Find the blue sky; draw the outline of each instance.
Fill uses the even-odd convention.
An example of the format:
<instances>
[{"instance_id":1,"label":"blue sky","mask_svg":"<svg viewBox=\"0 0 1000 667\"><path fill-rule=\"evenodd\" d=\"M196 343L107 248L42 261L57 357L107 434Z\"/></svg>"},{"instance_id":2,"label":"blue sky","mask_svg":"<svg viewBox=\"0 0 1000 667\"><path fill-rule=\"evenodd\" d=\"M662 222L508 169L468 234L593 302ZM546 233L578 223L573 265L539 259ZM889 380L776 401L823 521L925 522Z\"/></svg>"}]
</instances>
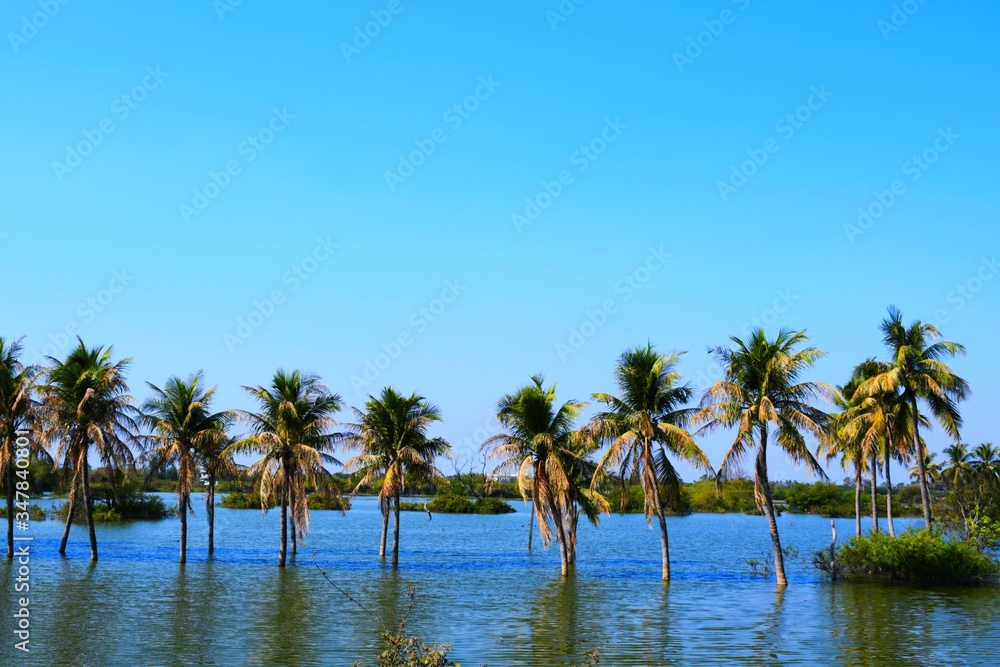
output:
<instances>
[{"instance_id":1,"label":"blue sky","mask_svg":"<svg viewBox=\"0 0 1000 667\"><path fill-rule=\"evenodd\" d=\"M813 378L839 384L862 358L882 353L877 325L892 303L909 319L939 320L946 337L966 344L970 356L953 364L975 391L964 410L968 443L992 440L1000 361L990 345L1000 324L996 202L1000 61L991 28L1000 18L1000 6L986 2L826 2L783 6L751 0L687 3L375 1L298 6L249 0L96 3L15 0L0 9L0 103L8 112L1 128L0 331L7 337L25 336L30 353L65 353L66 330L134 358L133 389L202 367L219 390L219 407L250 407L239 386L264 383L278 366L315 371L352 406L385 384L421 393L440 406L446 419L437 431L464 453L494 429L490 418L497 398L542 372L567 400L610 389L615 358L626 348L650 341L663 351L688 350L681 368L692 381L715 379L706 352L757 319L769 327L805 328L827 356ZM723 433L702 440L717 464L730 436ZM774 478L805 476L773 456ZM939 429L930 435L934 450L948 444Z\"/></svg>"}]
</instances>

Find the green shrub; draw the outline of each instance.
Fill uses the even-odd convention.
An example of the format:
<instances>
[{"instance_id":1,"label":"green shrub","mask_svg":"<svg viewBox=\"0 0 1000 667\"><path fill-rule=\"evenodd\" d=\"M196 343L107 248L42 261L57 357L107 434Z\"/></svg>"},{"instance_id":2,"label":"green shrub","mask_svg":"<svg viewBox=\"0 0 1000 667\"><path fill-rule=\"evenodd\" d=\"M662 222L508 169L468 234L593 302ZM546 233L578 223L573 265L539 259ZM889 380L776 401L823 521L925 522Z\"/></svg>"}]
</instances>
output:
<instances>
[{"instance_id":1,"label":"green shrub","mask_svg":"<svg viewBox=\"0 0 1000 667\"><path fill-rule=\"evenodd\" d=\"M331 494L321 493L308 496L307 504L309 510L329 510L346 511L351 509L351 504L348 498Z\"/></svg>"},{"instance_id":2,"label":"green shrub","mask_svg":"<svg viewBox=\"0 0 1000 667\"><path fill-rule=\"evenodd\" d=\"M882 533L872 534L851 540L837 551L835 562L840 575L847 579L879 579L923 583L974 583L996 578L1000 571L1000 564L977 552L973 546L949 539L935 531L911 529L894 538ZM818 567L822 565L821 552L817 556Z\"/></svg>"},{"instance_id":3,"label":"green shrub","mask_svg":"<svg viewBox=\"0 0 1000 667\"><path fill-rule=\"evenodd\" d=\"M234 491L225 495L219 503L219 506L228 509L261 509L261 498L260 494L256 492L248 493L241 491ZM274 506L276 498L272 497L269 506Z\"/></svg>"},{"instance_id":4,"label":"green shrub","mask_svg":"<svg viewBox=\"0 0 1000 667\"><path fill-rule=\"evenodd\" d=\"M30 520L35 521L45 520L47 512L36 504L30 504L27 510ZM7 518L7 509L6 504L0 505L0 518ZM22 510L15 505L15 518Z\"/></svg>"},{"instance_id":5,"label":"green shrub","mask_svg":"<svg viewBox=\"0 0 1000 667\"><path fill-rule=\"evenodd\" d=\"M434 498L429 504L429 508L431 512L440 513L467 514L472 514L476 513L475 503L467 498L462 496L450 494Z\"/></svg>"},{"instance_id":6,"label":"green shrub","mask_svg":"<svg viewBox=\"0 0 1000 667\"><path fill-rule=\"evenodd\" d=\"M498 498L487 497L478 499L475 503L475 510L476 514L493 515L513 513L517 510L506 502Z\"/></svg>"},{"instance_id":7,"label":"green shrub","mask_svg":"<svg viewBox=\"0 0 1000 667\"><path fill-rule=\"evenodd\" d=\"M161 520L175 515L177 510L176 506L167 506L163 499L158 496L139 493L123 493L115 502L94 502L93 507L93 515L95 522L115 522L135 520ZM68 501L52 509L50 513L58 518L65 519L69 505ZM77 500L76 517L82 517L83 508L82 499L78 495Z\"/></svg>"},{"instance_id":8,"label":"green shrub","mask_svg":"<svg viewBox=\"0 0 1000 667\"><path fill-rule=\"evenodd\" d=\"M452 514L478 514L489 515L504 514L516 512L515 508L501 499L489 497L478 499L474 502L463 496L448 493L444 495L435 497L432 501L426 504L414 502L400 502L400 511L415 511L425 512L429 510L433 513Z\"/></svg>"},{"instance_id":9,"label":"green shrub","mask_svg":"<svg viewBox=\"0 0 1000 667\"><path fill-rule=\"evenodd\" d=\"M701 480L684 487L692 511L705 513L750 512L757 512L757 507L754 497L752 480L740 478L727 481L717 486L715 480Z\"/></svg>"}]
</instances>

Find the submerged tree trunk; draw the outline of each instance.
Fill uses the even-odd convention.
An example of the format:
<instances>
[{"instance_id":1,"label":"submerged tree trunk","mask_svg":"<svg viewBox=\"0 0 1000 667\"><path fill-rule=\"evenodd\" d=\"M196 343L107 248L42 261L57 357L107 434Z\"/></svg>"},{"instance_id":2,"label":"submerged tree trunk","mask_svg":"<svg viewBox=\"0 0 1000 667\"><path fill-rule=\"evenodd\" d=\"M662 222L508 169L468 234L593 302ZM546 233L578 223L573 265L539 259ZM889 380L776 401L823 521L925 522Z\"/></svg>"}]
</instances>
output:
<instances>
[{"instance_id":1,"label":"submerged tree trunk","mask_svg":"<svg viewBox=\"0 0 1000 667\"><path fill-rule=\"evenodd\" d=\"M393 569L398 568L399 556L399 543L400 521L400 514L399 499L394 497L393 507L394 521L393 540L392 563Z\"/></svg>"},{"instance_id":2,"label":"submerged tree trunk","mask_svg":"<svg viewBox=\"0 0 1000 667\"><path fill-rule=\"evenodd\" d=\"M283 481L282 486L280 502L280 535L279 558L278 563L279 567L286 567L286 562L287 545L288 531L287 527L288 519L288 503L287 484Z\"/></svg>"},{"instance_id":3,"label":"submerged tree trunk","mask_svg":"<svg viewBox=\"0 0 1000 667\"><path fill-rule=\"evenodd\" d=\"M214 501L215 491L215 479L214 475L209 475L207 495L206 496L206 514L208 522L208 553L211 557L214 552L214 513L215 505Z\"/></svg>"},{"instance_id":4,"label":"submerged tree trunk","mask_svg":"<svg viewBox=\"0 0 1000 667\"><path fill-rule=\"evenodd\" d=\"M887 446L885 457L884 473L887 489L887 522L888 532L891 537L895 537L894 524L893 525L892 498L892 487L890 467L891 467L891 442Z\"/></svg>"},{"instance_id":5,"label":"submerged tree trunk","mask_svg":"<svg viewBox=\"0 0 1000 667\"><path fill-rule=\"evenodd\" d=\"M915 394L911 398L911 415L913 428L914 442L914 449L916 452L918 463L918 474L925 528L931 529L932 519L930 500L930 494L928 486L924 448L921 440L919 436L919 417L917 401Z\"/></svg>"},{"instance_id":6,"label":"submerged tree trunk","mask_svg":"<svg viewBox=\"0 0 1000 667\"><path fill-rule=\"evenodd\" d=\"M383 518L379 554L379 558L384 560L386 555L387 536L389 520L389 515L391 507L391 498L382 509Z\"/></svg>"},{"instance_id":7,"label":"submerged tree trunk","mask_svg":"<svg viewBox=\"0 0 1000 667\"><path fill-rule=\"evenodd\" d=\"M856 537L860 537L862 530L861 514L862 482L862 471L860 462L855 462L855 511Z\"/></svg>"},{"instance_id":8,"label":"submerged tree trunk","mask_svg":"<svg viewBox=\"0 0 1000 667\"><path fill-rule=\"evenodd\" d=\"M83 499L88 528L91 552L91 561L98 561L98 551L96 533L93 515L93 504L90 497L89 478L89 467L86 458L86 453L84 453L82 462L83 476Z\"/></svg>"},{"instance_id":9,"label":"submerged tree trunk","mask_svg":"<svg viewBox=\"0 0 1000 667\"><path fill-rule=\"evenodd\" d=\"M70 529L74 518L76 506L76 498L78 483L78 479L75 471L72 479L67 508L67 515L58 553L63 556L65 556Z\"/></svg>"},{"instance_id":10,"label":"submerged tree trunk","mask_svg":"<svg viewBox=\"0 0 1000 667\"><path fill-rule=\"evenodd\" d=\"M652 479L651 483L654 505L657 515L661 536L661 571L662 581L669 582L671 578L671 570L669 554L669 545L667 527L660 494L658 481L655 474L655 465L649 450L649 443L646 443L644 455L646 467L646 472Z\"/></svg>"},{"instance_id":11,"label":"submerged tree trunk","mask_svg":"<svg viewBox=\"0 0 1000 667\"><path fill-rule=\"evenodd\" d=\"M534 497L533 495L530 506L529 519L529 527L528 548L529 552L532 548L533 532L534 525L535 511Z\"/></svg>"},{"instance_id":12,"label":"submerged tree trunk","mask_svg":"<svg viewBox=\"0 0 1000 667\"><path fill-rule=\"evenodd\" d=\"M182 490L179 494L180 532L180 551L179 562L182 564L186 563L187 537L187 527L188 529L187 519L189 500L187 495Z\"/></svg>"},{"instance_id":13,"label":"submerged tree trunk","mask_svg":"<svg viewBox=\"0 0 1000 667\"><path fill-rule=\"evenodd\" d=\"M577 531L580 511L579 508L570 504L567 510L567 550L568 564L575 565L577 547Z\"/></svg>"},{"instance_id":14,"label":"submerged tree trunk","mask_svg":"<svg viewBox=\"0 0 1000 667\"><path fill-rule=\"evenodd\" d=\"M878 534L879 530L878 513L877 484L877 454L873 452L871 461L872 473L870 485L871 505L871 511L873 526L873 532Z\"/></svg>"},{"instance_id":15,"label":"submerged tree trunk","mask_svg":"<svg viewBox=\"0 0 1000 667\"><path fill-rule=\"evenodd\" d=\"M783 555L776 519L773 499L770 487L766 462L767 430L762 427L761 442L756 460L755 471L757 483L764 500L765 507L763 508L767 518L773 546L775 571L778 586L787 586L787 579L785 571Z\"/></svg>"}]
</instances>

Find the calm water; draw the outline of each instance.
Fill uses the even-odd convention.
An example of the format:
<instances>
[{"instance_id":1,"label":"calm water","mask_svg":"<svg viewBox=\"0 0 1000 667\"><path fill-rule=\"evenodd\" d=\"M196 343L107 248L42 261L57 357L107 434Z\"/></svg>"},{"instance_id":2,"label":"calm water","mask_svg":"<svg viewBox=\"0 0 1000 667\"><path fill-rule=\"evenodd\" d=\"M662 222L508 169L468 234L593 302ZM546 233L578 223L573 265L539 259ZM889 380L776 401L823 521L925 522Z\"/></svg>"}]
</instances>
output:
<instances>
[{"instance_id":1,"label":"calm water","mask_svg":"<svg viewBox=\"0 0 1000 667\"><path fill-rule=\"evenodd\" d=\"M98 527L101 561L91 567L85 529L74 526L69 559L56 555L61 526L52 520L32 524L32 652L28 658L12 649L10 618L13 581L9 563L0 564L0 614L5 619L0 665L123 667L191 665L260 666L350 665L377 652L377 622L325 582L311 561L311 553L338 585L391 625L398 622L410 582L418 588L409 626L430 641L451 641L454 659L467 665L570 665L583 651L600 648L602 665L789 664L995 664L1000 647L1000 587L943 590L823 582L809 564L813 552L830 544L829 519L785 514L779 521L784 543L800 551L788 564L791 586L781 595L772 580L751 577L745 560L765 554L770 541L762 518L739 515L697 515L669 520L675 580L667 589L659 582L658 532L648 529L642 516L607 516L598 530L582 524L576 577L560 581L557 549L526 551L528 515L519 501L517 514L493 517L402 514L401 568L397 574L378 565L377 548L380 520L373 500L357 499L348 515L313 511L311 533L292 568L277 569L277 513L217 509L216 559L207 562L203 500L197 497L189 537L189 564L177 565L177 520ZM836 521L841 537L852 535L853 520Z\"/></svg>"}]
</instances>

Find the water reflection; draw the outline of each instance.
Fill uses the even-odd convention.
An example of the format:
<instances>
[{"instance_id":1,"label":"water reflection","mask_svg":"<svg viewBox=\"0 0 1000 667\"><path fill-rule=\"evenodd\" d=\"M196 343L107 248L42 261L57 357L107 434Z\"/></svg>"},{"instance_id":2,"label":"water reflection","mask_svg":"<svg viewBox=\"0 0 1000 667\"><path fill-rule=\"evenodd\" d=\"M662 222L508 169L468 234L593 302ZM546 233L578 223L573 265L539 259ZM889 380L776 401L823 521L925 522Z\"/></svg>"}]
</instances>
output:
<instances>
[{"instance_id":1,"label":"water reflection","mask_svg":"<svg viewBox=\"0 0 1000 667\"><path fill-rule=\"evenodd\" d=\"M564 581L558 575L558 554L550 550L526 555L519 517L452 517L413 527L398 572L381 566L370 548L379 528L374 504L369 512L314 516L314 540L284 572L275 566L272 540L278 519L255 512L219 511L216 559L208 562L202 543L193 540L191 558L184 568L176 563L177 523L168 521L99 528L103 559L95 566L87 561L86 532L71 536L71 559L56 556L61 527L55 522L38 522L32 564L32 655L14 654L10 640L0 644L0 664L28 667L145 667L206 664L239 667L349 665L362 658L367 665L381 648L379 623L324 580L312 562L312 549L318 549L317 560L336 584L395 630L406 609L408 584L416 583L416 598L408 619L408 630L433 642L452 642L454 659L465 664L565 666L580 662L584 651L601 650L601 665L800 664L988 664L995 659L1000 587L943 590L823 582L806 564L790 563L791 587L777 591L774 582L741 574L741 559L765 549L767 536L752 516L689 517L676 524L675 581L666 587L659 581L656 534L648 534L642 517L609 517L598 530L581 526L581 559L574 576ZM829 521L799 516L782 534L804 554L828 546ZM11 619L15 571L6 561L0 567L0 616ZM191 535L204 535L203 516L192 519ZM509 519L509 531L496 528Z\"/></svg>"}]
</instances>

